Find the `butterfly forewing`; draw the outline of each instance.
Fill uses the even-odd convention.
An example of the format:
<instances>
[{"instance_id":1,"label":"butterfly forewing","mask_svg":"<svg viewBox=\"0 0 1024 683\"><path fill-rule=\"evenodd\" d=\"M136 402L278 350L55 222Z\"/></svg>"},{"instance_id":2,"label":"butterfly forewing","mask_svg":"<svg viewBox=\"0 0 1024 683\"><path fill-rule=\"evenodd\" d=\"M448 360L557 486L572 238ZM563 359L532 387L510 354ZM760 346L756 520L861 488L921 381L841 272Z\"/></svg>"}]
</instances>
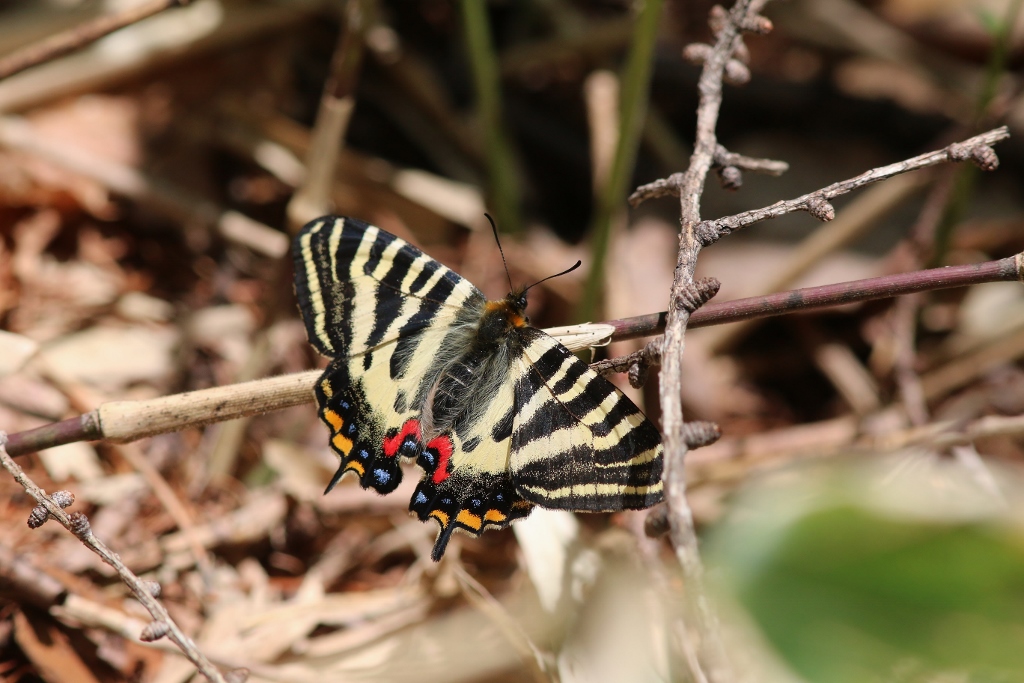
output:
<instances>
[{"instance_id":1,"label":"butterfly forewing","mask_svg":"<svg viewBox=\"0 0 1024 683\"><path fill-rule=\"evenodd\" d=\"M333 358L361 353L377 345L415 333L428 327L451 325L462 310L478 308L484 304L484 297L474 286L449 269L397 237L356 219L325 216L306 225L296 240L295 259L297 297L310 341L324 355Z\"/></svg>"},{"instance_id":2,"label":"butterfly forewing","mask_svg":"<svg viewBox=\"0 0 1024 683\"><path fill-rule=\"evenodd\" d=\"M331 446L341 457L341 464L328 490L348 471L357 476L362 486L385 494L395 489L402 478L401 459L414 459L426 474L413 493L409 508L422 520L434 519L441 526L431 556L439 560L454 529L478 535L488 528L500 528L528 514L533 505L576 510L610 510L645 507L661 499L661 450L657 431L627 398L546 334L521 324L522 303L488 302L473 285L406 242L359 220L325 216L306 225L295 240L296 292L311 344L332 360L315 387L322 421L331 429ZM511 321L506 338L484 335L482 320L505 307Z\"/></svg>"}]
</instances>

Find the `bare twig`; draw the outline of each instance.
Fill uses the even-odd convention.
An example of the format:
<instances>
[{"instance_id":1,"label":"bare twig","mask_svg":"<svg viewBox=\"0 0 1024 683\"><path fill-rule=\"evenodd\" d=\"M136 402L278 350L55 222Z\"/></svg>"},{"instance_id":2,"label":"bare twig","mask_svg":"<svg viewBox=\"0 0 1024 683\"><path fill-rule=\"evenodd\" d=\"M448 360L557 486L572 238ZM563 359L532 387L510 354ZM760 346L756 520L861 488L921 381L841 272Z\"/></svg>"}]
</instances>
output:
<instances>
[{"instance_id":1,"label":"bare twig","mask_svg":"<svg viewBox=\"0 0 1024 683\"><path fill-rule=\"evenodd\" d=\"M776 271L766 281L753 283L743 294L748 297L772 294L790 288L796 280L820 264L823 258L849 244L877 226L882 218L901 205L929 181L928 173L905 175L867 189L843 208L831 222L806 236L779 264ZM752 320L747 323L719 329L704 342L713 353L720 353L732 347L756 327ZM924 268L918 265L914 267L892 268L885 272L907 272Z\"/></svg>"},{"instance_id":2,"label":"bare twig","mask_svg":"<svg viewBox=\"0 0 1024 683\"><path fill-rule=\"evenodd\" d=\"M165 635L180 648L185 655L207 679L216 683L225 683L225 679L188 636L177 626L161 603L153 595L151 583L142 581L102 541L92 534L88 519L81 513L66 514L60 505L52 499L28 477L6 451L7 435L0 432L0 463L38 504L53 518L74 534L85 545L114 569L136 598L147 610L153 618L155 626L144 633Z\"/></svg>"},{"instance_id":3,"label":"bare twig","mask_svg":"<svg viewBox=\"0 0 1024 683\"><path fill-rule=\"evenodd\" d=\"M704 64L698 86L700 96L694 152L687 171L638 189L630 199L634 205L646 198L672 194L680 197L681 230L679 247L663 341L647 348L660 350L662 368L660 390L665 468L664 477L671 539L683 570L701 639L700 660L712 682L731 678L715 615L703 591L703 572L691 511L686 500L686 478L682 460L690 447L682 412L682 356L687 326L696 309L708 297L699 295L701 287L693 280L699 250L733 231L760 221L796 211L805 211L825 222L836 216L830 199L893 175L950 161L970 160L987 171L999 165L991 145L1009 136L1007 128L1001 128L913 159L882 167L792 200L778 202L768 207L712 221L700 221L700 200L708 173L721 155L715 132L722 96L722 81L743 82L750 76L741 61L746 55L740 32L770 30L772 24L758 14L768 0L737 0L729 13L717 6L711 11L711 24L716 36L715 46L696 45L685 48L686 57ZM727 186L739 186L739 169L733 166L730 174L721 176Z\"/></svg>"},{"instance_id":4,"label":"bare twig","mask_svg":"<svg viewBox=\"0 0 1024 683\"><path fill-rule=\"evenodd\" d=\"M688 169L678 180L681 220L680 244L666 319L666 332L661 346L663 367L659 389L661 406L665 469L664 478L671 530L670 537L683 570L689 599L701 638L700 658L709 680L718 683L732 678L719 631L717 617L705 594L702 566L692 514L686 498L686 483L683 459L689 447L682 409L682 357L686 327L692 313L696 310L694 274L698 255L704 241L696 234L700 221L700 197L718 146L715 130L722 98L723 76L742 44L741 30L770 30L770 23L758 14L768 0L738 0L728 14L718 6L711 13L711 25L717 36L713 48L701 51L704 64L698 84L699 98L695 145Z\"/></svg>"},{"instance_id":5,"label":"bare twig","mask_svg":"<svg viewBox=\"0 0 1024 683\"><path fill-rule=\"evenodd\" d=\"M858 302L862 302L921 292L1000 281L1024 281L1024 252L1004 259L960 266L953 266L799 289L762 296L737 299L725 302L708 304L693 313L688 324L690 328L704 327L774 316L795 312L804 312ZM612 339L617 341L653 335L665 329L667 312L660 312L605 322L613 328Z\"/></svg>"},{"instance_id":6,"label":"bare twig","mask_svg":"<svg viewBox=\"0 0 1024 683\"><path fill-rule=\"evenodd\" d=\"M830 200L862 187L896 175L952 161L972 161L984 170L994 170L998 165L998 159L990 146L1010 137L1006 125L957 143L954 143L940 150L930 152L899 162L870 170L854 178L841 181L794 199L780 201L766 207L702 223L696 228L705 246L734 231L761 221L799 211L806 211L820 220L830 220L834 215Z\"/></svg>"},{"instance_id":7,"label":"bare twig","mask_svg":"<svg viewBox=\"0 0 1024 683\"><path fill-rule=\"evenodd\" d=\"M735 167L739 169L766 174L773 176L778 176L786 172L789 168L789 164L781 161L756 158L730 152L721 145L717 145L714 158L714 164L723 167Z\"/></svg>"},{"instance_id":8,"label":"bare twig","mask_svg":"<svg viewBox=\"0 0 1024 683\"><path fill-rule=\"evenodd\" d=\"M0 80L42 63L55 59L84 47L113 32L171 8L189 5L191 0L150 0L149 2L128 6L124 10L99 17L20 49L0 60Z\"/></svg>"}]
</instances>

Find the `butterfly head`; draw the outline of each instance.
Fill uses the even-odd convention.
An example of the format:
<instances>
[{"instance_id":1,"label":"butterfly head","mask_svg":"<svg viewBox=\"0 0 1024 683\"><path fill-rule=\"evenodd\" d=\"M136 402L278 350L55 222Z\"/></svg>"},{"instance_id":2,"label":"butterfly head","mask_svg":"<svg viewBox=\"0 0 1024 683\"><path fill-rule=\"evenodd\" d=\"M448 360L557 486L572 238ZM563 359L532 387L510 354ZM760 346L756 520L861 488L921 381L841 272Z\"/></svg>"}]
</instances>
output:
<instances>
[{"instance_id":1,"label":"butterfly head","mask_svg":"<svg viewBox=\"0 0 1024 683\"><path fill-rule=\"evenodd\" d=\"M525 314L527 302L525 290L512 291L503 299L486 302L484 315L479 326L479 338L485 342L493 342L505 338L512 329L529 325L529 319Z\"/></svg>"},{"instance_id":2,"label":"butterfly head","mask_svg":"<svg viewBox=\"0 0 1024 683\"><path fill-rule=\"evenodd\" d=\"M507 295L503 303L512 311L517 315L522 318L528 323L529 319L525 314L527 303L527 288L523 288L511 292Z\"/></svg>"}]
</instances>

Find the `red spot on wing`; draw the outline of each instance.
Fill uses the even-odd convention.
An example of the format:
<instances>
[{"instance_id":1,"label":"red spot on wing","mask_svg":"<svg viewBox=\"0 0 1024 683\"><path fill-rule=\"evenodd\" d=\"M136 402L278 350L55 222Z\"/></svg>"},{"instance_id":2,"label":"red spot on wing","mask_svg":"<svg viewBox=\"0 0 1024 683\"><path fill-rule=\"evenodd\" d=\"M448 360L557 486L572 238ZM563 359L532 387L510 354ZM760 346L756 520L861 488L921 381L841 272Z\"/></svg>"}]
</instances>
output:
<instances>
[{"instance_id":1,"label":"red spot on wing","mask_svg":"<svg viewBox=\"0 0 1024 683\"><path fill-rule=\"evenodd\" d=\"M409 419L403 425L400 431L393 435L383 439L383 449L385 456L390 457L396 456L400 447L409 436L415 436L418 441L420 438L420 428L418 420L414 419Z\"/></svg>"},{"instance_id":2,"label":"red spot on wing","mask_svg":"<svg viewBox=\"0 0 1024 683\"><path fill-rule=\"evenodd\" d=\"M441 435L431 440L426 446L427 449L432 450L438 455L437 464L432 476L432 481L435 485L440 484L448 478L450 474L450 464L453 451L453 443L450 435Z\"/></svg>"}]
</instances>

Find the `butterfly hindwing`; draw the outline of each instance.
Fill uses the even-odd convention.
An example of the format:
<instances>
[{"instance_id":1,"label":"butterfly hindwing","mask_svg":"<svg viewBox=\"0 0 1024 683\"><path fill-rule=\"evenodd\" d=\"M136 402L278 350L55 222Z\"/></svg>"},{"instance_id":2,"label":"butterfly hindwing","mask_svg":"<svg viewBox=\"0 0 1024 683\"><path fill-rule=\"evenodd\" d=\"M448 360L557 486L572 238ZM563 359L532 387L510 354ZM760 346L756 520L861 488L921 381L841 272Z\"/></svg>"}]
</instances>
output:
<instances>
[{"instance_id":1,"label":"butterfly hindwing","mask_svg":"<svg viewBox=\"0 0 1024 683\"><path fill-rule=\"evenodd\" d=\"M506 360L480 372L477 382L494 387L485 391L477 409L466 414L452 425L451 429L427 442L417 461L427 474L414 492L410 508L421 520L434 519L440 524L440 529L432 554L435 561L440 558L453 531L457 529L477 536L488 528L503 528L515 520L526 516L534 506L516 493L509 470L509 453L511 438L511 410L514 397L513 386L508 377L508 365ZM453 375L458 375L456 366L448 370Z\"/></svg>"},{"instance_id":2,"label":"butterfly hindwing","mask_svg":"<svg viewBox=\"0 0 1024 683\"><path fill-rule=\"evenodd\" d=\"M610 511L648 507L662 500L662 450L659 433L636 406L607 380L596 373L550 336L532 327L517 331L522 348L515 387L515 408L511 442L510 467L518 492L524 499L544 507L580 511Z\"/></svg>"}]
</instances>

